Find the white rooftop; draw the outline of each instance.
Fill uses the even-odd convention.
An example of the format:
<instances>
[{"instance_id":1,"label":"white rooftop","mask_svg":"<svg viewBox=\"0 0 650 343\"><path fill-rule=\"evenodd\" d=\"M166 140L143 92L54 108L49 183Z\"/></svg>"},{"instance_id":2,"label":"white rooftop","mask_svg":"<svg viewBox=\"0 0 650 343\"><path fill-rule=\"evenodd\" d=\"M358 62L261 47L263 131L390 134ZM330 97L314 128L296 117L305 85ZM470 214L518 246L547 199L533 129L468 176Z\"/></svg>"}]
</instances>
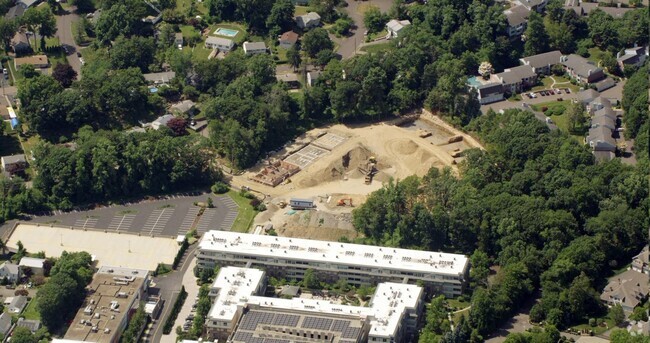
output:
<instances>
[{"instance_id":1,"label":"white rooftop","mask_svg":"<svg viewBox=\"0 0 650 343\"><path fill-rule=\"evenodd\" d=\"M371 328L370 335L375 336L383 336L387 337L394 336L402 315L406 309L416 308L418 300L422 295L423 289L418 286L409 284L389 283L380 283L377 287L373 298L371 302L371 307L373 310L373 318L370 322Z\"/></svg>"},{"instance_id":2,"label":"white rooftop","mask_svg":"<svg viewBox=\"0 0 650 343\"><path fill-rule=\"evenodd\" d=\"M43 264L45 261L45 259L28 257L24 257L20 260L19 265L22 266L32 268L43 268Z\"/></svg>"},{"instance_id":3,"label":"white rooftop","mask_svg":"<svg viewBox=\"0 0 650 343\"><path fill-rule=\"evenodd\" d=\"M238 305L242 305L247 302L250 296L254 294L255 290L263 280L264 272L259 269L231 267L223 267L220 270L211 288L219 288L219 293L211 309L209 315L209 319L221 320L225 321L232 320L236 313Z\"/></svg>"},{"instance_id":4,"label":"white rooftop","mask_svg":"<svg viewBox=\"0 0 650 343\"><path fill-rule=\"evenodd\" d=\"M462 275L468 263L468 259L465 255L372 246L283 237L270 236L211 230L203 236L199 246L200 250L218 252L241 253L256 256L290 258L295 258L304 261L325 262L366 267L418 272L429 274Z\"/></svg>"}]
</instances>

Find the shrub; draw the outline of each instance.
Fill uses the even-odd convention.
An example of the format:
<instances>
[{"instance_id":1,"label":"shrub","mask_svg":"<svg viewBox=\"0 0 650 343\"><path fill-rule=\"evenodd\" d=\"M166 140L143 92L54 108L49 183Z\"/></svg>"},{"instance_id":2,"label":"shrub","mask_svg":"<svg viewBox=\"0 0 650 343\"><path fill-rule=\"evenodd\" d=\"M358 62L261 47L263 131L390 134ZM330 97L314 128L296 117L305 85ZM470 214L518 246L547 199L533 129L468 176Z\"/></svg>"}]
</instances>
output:
<instances>
[{"instance_id":1,"label":"shrub","mask_svg":"<svg viewBox=\"0 0 650 343\"><path fill-rule=\"evenodd\" d=\"M228 192L229 188L224 182L218 181L211 187L212 192L216 194L223 194Z\"/></svg>"},{"instance_id":2,"label":"shrub","mask_svg":"<svg viewBox=\"0 0 650 343\"><path fill-rule=\"evenodd\" d=\"M589 321L589 326L594 327L597 325L597 322L595 318L590 318Z\"/></svg>"},{"instance_id":3,"label":"shrub","mask_svg":"<svg viewBox=\"0 0 650 343\"><path fill-rule=\"evenodd\" d=\"M181 291L173 306L172 310L164 325L163 330L163 334L167 334L171 333L175 321L181 309L184 302L187 297L187 293L185 290L184 286L182 286Z\"/></svg>"},{"instance_id":4,"label":"shrub","mask_svg":"<svg viewBox=\"0 0 650 343\"><path fill-rule=\"evenodd\" d=\"M16 290L14 293L15 296L28 296L29 294L29 292L25 289L18 289L20 290Z\"/></svg>"},{"instance_id":5,"label":"shrub","mask_svg":"<svg viewBox=\"0 0 650 343\"><path fill-rule=\"evenodd\" d=\"M548 109L548 107L547 106L543 106L541 109L542 112L546 112Z\"/></svg>"},{"instance_id":6,"label":"shrub","mask_svg":"<svg viewBox=\"0 0 650 343\"><path fill-rule=\"evenodd\" d=\"M256 208L260 205L261 201L257 199L252 199L249 203L252 207Z\"/></svg>"}]
</instances>

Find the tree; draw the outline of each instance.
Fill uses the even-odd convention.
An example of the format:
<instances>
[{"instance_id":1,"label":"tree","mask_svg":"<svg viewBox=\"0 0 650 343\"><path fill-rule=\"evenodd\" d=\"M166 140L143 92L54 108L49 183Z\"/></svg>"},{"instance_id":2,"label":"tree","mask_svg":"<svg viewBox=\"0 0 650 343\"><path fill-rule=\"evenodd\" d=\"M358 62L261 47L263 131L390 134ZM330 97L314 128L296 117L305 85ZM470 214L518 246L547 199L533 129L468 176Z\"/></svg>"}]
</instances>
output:
<instances>
[{"instance_id":1,"label":"tree","mask_svg":"<svg viewBox=\"0 0 650 343\"><path fill-rule=\"evenodd\" d=\"M618 63L616 58L611 52L607 51L608 52L603 53L601 58L600 65L604 68L610 73L618 75L620 74L620 71Z\"/></svg>"},{"instance_id":2,"label":"tree","mask_svg":"<svg viewBox=\"0 0 650 343\"><path fill-rule=\"evenodd\" d=\"M266 20L266 26L269 32L269 35L274 38L283 32L290 29L293 24L294 6L293 2L290 0L279 0L274 2L269 15Z\"/></svg>"},{"instance_id":3,"label":"tree","mask_svg":"<svg viewBox=\"0 0 650 343\"><path fill-rule=\"evenodd\" d=\"M41 49L45 49L45 37L53 37L57 31L56 20L49 7L32 7L26 10L21 20L33 31L36 27L41 38Z\"/></svg>"},{"instance_id":4,"label":"tree","mask_svg":"<svg viewBox=\"0 0 650 343\"><path fill-rule=\"evenodd\" d=\"M90 13L94 11L94 5L92 0L71 0L71 4L77 7L77 12L80 13Z\"/></svg>"},{"instance_id":5,"label":"tree","mask_svg":"<svg viewBox=\"0 0 650 343\"><path fill-rule=\"evenodd\" d=\"M187 120L183 118L179 117L174 117L167 122L167 127L169 127L174 135L176 136L180 136L187 135L188 133L186 128L187 126Z\"/></svg>"},{"instance_id":6,"label":"tree","mask_svg":"<svg viewBox=\"0 0 650 343\"><path fill-rule=\"evenodd\" d=\"M526 40L524 46L524 55L529 56L538 54L549 51L549 37L544 26L542 17L537 12L533 11L529 15L527 30L526 28L525 34Z\"/></svg>"},{"instance_id":7,"label":"tree","mask_svg":"<svg viewBox=\"0 0 650 343\"><path fill-rule=\"evenodd\" d=\"M141 301L138 308L131 318L126 329L122 334L121 342L128 343L137 343L142 329L146 325L148 316L145 312L144 307L144 303Z\"/></svg>"},{"instance_id":8,"label":"tree","mask_svg":"<svg viewBox=\"0 0 650 343\"><path fill-rule=\"evenodd\" d=\"M305 287L309 289L320 289L321 287L320 282L318 278L313 269L307 269L304 274L302 282L303 287Z\"/></svg>"},{"instance_id":9,"label":"tree","mask_svg":"<svg viewBox=\"0 0 650 343\"><path fill-rule=\"evenodd\" d=\"M586 122L586 118L585 113L586 109L584 103L577 101L579 102L573 102L568 106L570 107L566 110L566 114L568 118L570 127L572 132L581 132Z\"/></svg>"},{"instance_id":10,"label":"tree","mask_svg":"<svg viewBox=\"0 0 650 343\"><path fill-rule=\"evenodd\" d=\"M317 53L322 50L333 50L333 44L328 35L327 31L322 28L316 28L311 30L304 35L302 39L302 49L306 52L308 56L313 58L316 57Z\"/></svg>"},{"instance_id":11,"label":"tree","mask_svg":"<svg viewBox=\"0 0 650 343\"><path fill-rule=\"evenodd\" d=\"M105 43L114 40L120 35L129 36L134 32L138 23L138 16L124 4L116 4L104 11L103 11L95 26L95 32L99 41Z\"/></svg>"},{"instance_id":12,"label":"tree","mask_svg":"<svg viewBox=\"0 0 650 343\"><path fill-rule=\"evenodd\" d=\"M76 79L77 75L76 71L67 63L58 63L53 69L52 73L52 77L61 84L62 87L67 88L71 86L73 81Z\"/></svg>"},{"instance_id":13,"label":"tree","mask_svg":"<svg viewBox=\"0 0 650 343\"><path fill-rule=\"evenodd\" d=\"M148 66L153 62L155 50L153 38L148 38L137 36L135 36L129 39L123 36L119 36L114 42L109 52L110 62L113 69L125 69L133 67L138 67L141 71L145 72L148 70Z\"/></svg>"},{"instance_id":14,"label":"tree","mask_svg":"<svg viewBox=\"0 0 650 343\"><path fill-rule=\"evenodd\" d=\"M617 24L612 16L599 9L590 12L587 22L588 24L589 37L597 47L599 47L604 50L617 50L619 44L618 39Z\"/></svg>"},{"instance_id":15,"label":"tree","mask_svg":"<svg viewBox=\"0 0 650 343\"><path fill-rule=\"evenodd\" d=\"M289 64L293 67L294 71L301 65L302 61L300 51L296 44L294 44L287 52L286 54Z\"/></svg>"},{"instance_id":16,"label":"tree","mask_svg":"<svg viewBox=\"0 0 650 343\"><path fill-rule=\"evenodd\" d=\"M4 17L0 17L0 38L4 44L5 50L9 50L11 41L16 34L17 24L14 20L8 19Z\"/></svg>"},{"instance_id":17,"label":"tree","mask_svg":"<svg viewBox=\"0 0 650 343\"><path fill-rule=\"evenodd\" d=\"M481 63L478 70L479 75L480 75L485 79L489 79L490 75L494 71L491 63L484 61L485 62L481 62Z\"/></svg>"},{"instance_id":18,"label":"tree","mask_svg":"<svg viewBox=\"0 0 650 343\"><path fill-rule=\"evenodd\" d=\"M625 320L625 314L621 305L619 304L618 304L610 308L610 312L609 314L610 316L617 326L621 325Z\"/></svg>"},{"instance_id":19,"label":"tree","mask_svg":"<svg viewBox=\"0 0 650 343\"><path fill-rule=\"evenodd\" d=\"M387 15L381 12L379 8L375 6L371 6L365 11L363 20L365 25L369 32L380 32L385 26L389 19Z\"/></svg>"},{"instance_id":20,"label":"tree","mask_svg":"<svg viewBox=\"0 0 650 343\"><path fill-rule=\"evenodd\" d=\"M11 338L11 342L20 343L37 343L38 341L34 335L32 333L29 328L25 327L16 327L12 333Z\"/></svg>"}]
</instances>

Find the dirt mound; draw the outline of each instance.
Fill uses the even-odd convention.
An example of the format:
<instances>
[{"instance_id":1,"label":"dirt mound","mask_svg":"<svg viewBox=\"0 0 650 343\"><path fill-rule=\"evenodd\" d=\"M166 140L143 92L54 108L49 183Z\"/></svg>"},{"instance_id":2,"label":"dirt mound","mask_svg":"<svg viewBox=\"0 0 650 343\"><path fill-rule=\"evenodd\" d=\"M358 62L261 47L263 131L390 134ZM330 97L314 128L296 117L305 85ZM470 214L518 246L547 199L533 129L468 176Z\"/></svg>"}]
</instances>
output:
<instances>
[{"instance_id":1,"label":"dirt mound","mask_svg":"<svg viewBox=\"0 0 650 343\"><path fill-rule=\"evenodd\" d=\"M404 139L406 140L402 140L395 142L394 149L397 153L401 154L408 155L415 153L419 148L419 147L416 143L409 139Z\"/></svg>"},{"instance_id":2,"label":"dirt mound","mask_svg":"<svg viewBox=\"0 0 650 343\"><path fill-rule=\"evenodd\" d=\"M298 184L302 187L311 187L321 183L338 180L342 180L346 176L350 178L356 178L364 176L358 169L359 165L367 163L370 157L376 155L366 147L362 145L358 145L342 155L340 159L335 160L322 170L313 172L312 177L303 180ZM381 169L385 164L379 163L377 168Z\"/></svg>"}]
</instances>

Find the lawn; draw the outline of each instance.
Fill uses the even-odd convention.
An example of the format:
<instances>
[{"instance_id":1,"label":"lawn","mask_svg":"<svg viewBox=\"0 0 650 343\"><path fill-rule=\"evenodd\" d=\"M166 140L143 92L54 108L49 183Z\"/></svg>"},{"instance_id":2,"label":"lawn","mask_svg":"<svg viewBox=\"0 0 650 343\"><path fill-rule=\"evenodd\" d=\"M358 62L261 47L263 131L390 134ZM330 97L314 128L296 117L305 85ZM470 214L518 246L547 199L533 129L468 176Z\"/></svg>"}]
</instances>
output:
<instances>
[{"instance_id":1,"label":"lawn","mask_svg":"<svg viewBox=\"0 0 650 343\"><path fill-rule=\"evenodd\" d=\"M390 42L385 42L387 43L382 43L370 45L367 45L360 48L360 50L369 53L375 53L394 50L395 49L394 45Z\"/></svg>"},{"instance_id":2,"label":"lawn","mask_svg":"<svg viewBox=\"0 0 650 343\"><path fill-rule=\"evenodd\" d=\"M239 211L238 215L233 224L231 231L240 232L244 233L248 232L252 224L253 220L257 213L250 204L251 199L246 198L241 196L237 191L231 189L227 194L235 201L239 207Z\"/></svg>"},{"instance_id":3,"label":"lawn","mask_svg":"<svg viewBox=\"0 0 650 343\"><path fill-rule=\"evenodd\" d=\"M458 299L460 298L455 298L451 299L447 299L446 301L448 305L450 308L463 309L470 306L472 304L468 301L462 301Z\"/></svg>"},{"instance_id":4,"label":"lawn","mask_svg":"<svg viewBox=\"0 0 650 343\"><path fill-rule=\"evenodd\" d=\"M279 57L277 58L279 59L275 62L278 64L283 64L288 62L287 57L287 51L289 50L282 48L278 47L274 49L275 51L275 56Z\"/></svg>"},{"instance_id":5,"label":"lawn","mask_svg":"<svg viewBox=\"0 0 650 343\"><path fill-rule=\"evenodd\" d=\"M569 129L569 123L568 116L564 114L565 109L570 105L570 100L565 100L561 101L556 101L537 104L531 105L531 108L536 111L541 111L543 107L547 107L549 109L544 113L549 116L560 130L570 135L579 142L583 142L583 136L577 135L572 134Z\"/></svg>"},{"instance_id":6,"label":"lawn","mask_svg":"<svg viewBox=\"0 0 650 343\"><path fill-rule=\"evenodd\" d=\"M588 50L589 54L589 57L586 58L594 63L597 66L602 57L603 52L604 53L601 49L597 47L593 47Z\"/></svg>"},{"instance_id":7,"label":"lawn","mask_svg":"<svg viewBox=\"0 0 650 343\"><path fill-rule=\"evenodd\" d=\"M15 86L17 82L23 78L21 73L18 73L15 68L15 66L13 60L10 60L6 63L10 71L12 77L10 79L10 84Z\"/></svg>"},{"instance_id":8,"label":"lawn","mask_svg":"<svg viewBox=\"0 0 650 343\"><path fill-rule=\"evenodd\" d=\"M595 327L591 327L588 323L579 325L573 327L571 328L578 331L583 330L592 330L594 331L594 335L599 335L610 329L615 327L615 324L613 320L608 317L610 316L604 316L606 317L598 318L599 322L603 319L607 326L603 326L599 325Z\"/></svg>"},{"instance_id":9,"label":"lawn","mask_svg":"<svg viewBox=\"0 0 650 343\"><path fill-rule=\"evenodd\" d=\"M192 59L195 61L207 60L212 50L210 49L205 48L204 43L202 42L195 47L194 48L186 46L182 49L185 51L191 51L192 55Z\"/></svg>"},{"instance_id":10,"label":"lawn","mask_svg":"<svg viewBox=\"0 0 650 343\"><path fill-rule=\"evenodd\" d=\"M570 105L570 100L564 100L562 101L554 101L537 104L531 105L531 108L536 111L542 111L543 106L544 107L548 107L548 111L554 112L563 113L566 108Z\"/></svg>"},{"instance_id":11,"label":"lawn","mask_svg":"<svg viewBox=\"0 0 650 343\"><path fill-rule=\"evenodd\" d=\"M39 136L35 134L25 140L24 138L22 144L24 151L29 161L31 158L32 152L35 148L41 141L40 136Z\"/></svg>"},{"instance_id":12,"label":"lawn","mask_svg":"<svg viewBox=\"0 0 650 343\"><path fill-rule=\"evenodd\" d=\"M310 11L310 8L306 6L295 6L294 15L294 16L298 16L306 14Z\"/></svg>"},{"instance_id":13,"label":"lawn","mask_svg":"<svg viewBox=\"0 0 650 343\"><path fill-rule=\"evenodd\" d=\"M66 56L64 52L58 49L51 53L47 53L48 58L51 66L54 67L58 64L67 64Z\"/></svg>"},{"instance_id":14,"label":"lawn","mask_svg":"<svg viewBox=\"0 0 650 343\"><path fill-rule=\"evenodd\" d=\"M534 92L546 89L550 89L550 88L553 83L553 78L552 80L550 76L549 78L548 76L541 79L542 83L542 85L538 85L532 88L531 91Z\"/></svg>"},{"instance_id":15,"label":"lawn","mask_svg":"<svg viewBox=\"0 0 650 343\"><path fill-rule=\"evenodd\" d=\"M245 27L237 23L222 23L220 24L214 25L210 27L209 35L214 36L226 38L233 40L236 44L240 44L246 39L247 33L246 35L247 30ZM229 29L236 30L239 32L233 37L218 35L213 33L219 28L224 28Z\"/></svg>"},{"instance_id":16,"label":"lawn","mask_svg":"<svg viewBox=\"0 0 650 343\"><path fill-rule=\"evenodd\" d=\"M176 3L176 9L180 11L182 13L186 13L189 9L193 2L195 6L195 7L201 14L205 16L208 12L206 8L203 3L204 2L198 2L195 0L177 0Z\"/></svg>"},{"instance_id":17,"label":"lawn","mask_svg":"<svg viewBox=\"0 0 650 343\"><path fill-rule=\"evenodd\" d=\"M24 317L29 320L40 320L40 314L37 310L38 296L34 296L25 309L23 313Z\"/></svg>"},{"instance_id":18,"label":"lawn","mask_svg":"<svg viewBox=\"0 0 650 343\"><path fill-rule=\"evenodd\" d=\"M378 32L370 33L366 36L366 41L372 41L380 37L383 37L387 35L387 31L384 27L384 29Z\"/></svg>"}]
</instances>

